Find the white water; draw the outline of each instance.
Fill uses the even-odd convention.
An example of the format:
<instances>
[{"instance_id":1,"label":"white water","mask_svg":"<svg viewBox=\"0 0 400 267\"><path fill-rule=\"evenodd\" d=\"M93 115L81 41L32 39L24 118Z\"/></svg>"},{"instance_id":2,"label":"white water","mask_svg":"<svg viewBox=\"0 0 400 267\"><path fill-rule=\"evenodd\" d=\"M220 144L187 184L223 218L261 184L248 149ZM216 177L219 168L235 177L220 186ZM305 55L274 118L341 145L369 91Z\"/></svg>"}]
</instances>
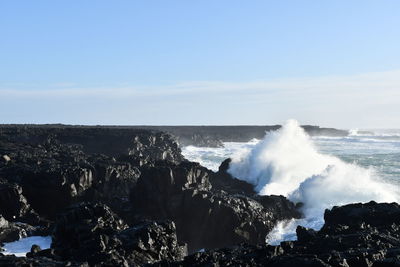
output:
<instances>
[{"instance_id":1,"label":"white water","mask_svg":"<svg viewBox=\"0 0 400 267\"><path fill-rule=\"evenodd\" d=\"M204 148L194 148L184 149L185 156L190 155L189 159L193 160L197 157L203 160L202 164L208 164L207 159L214 164L213 169L224 159L228 157L233 158L229 171L233 176L252 183L260 195L283 195L295 202L303 202L304 219L279 223L266 239L269 243L276 244L283 240L292 240L296 238L295 231L298 224L318 230L323 224L323 213L325 209L337 205L374 200L380 202L399 202L398 186L390 183L390 174L398 175L398 170L395 159L400 151L399 141L395 136L390 140L364 135L362 139L355 130L349 137L320 137L310 138L299 125L296 121L290 120L278 131L267 133L264 139L259 142L244 143L228 143L228 149L219 148L217 153L213 154L213 149L209 148L205 157ZM385 167L384 173L375 167ZM213 159L225 157L218 162ZM382 174L389 177L389 179L383 179ZM393 176L394 181L400 177ZM356 164L360 160L362 164ZM190 149L191 153L187 153Z\"/></svg>"},{"instance_id":2,"label":"white water","mask_svg":"<svg viewBox=\"0 0 400 267\"><path fill-rule=\"evenodd\" d=\"M30 237L26 237L14 242L6 243L5 244L3 248L6 251L0 252L6 255L14 255L18 257L25 257L26 253L30 251L33 244L40 245L41 249L45 249L50 248L51 243L53 239L49 236L32 236Z\"/></svg>"}]
</instances>

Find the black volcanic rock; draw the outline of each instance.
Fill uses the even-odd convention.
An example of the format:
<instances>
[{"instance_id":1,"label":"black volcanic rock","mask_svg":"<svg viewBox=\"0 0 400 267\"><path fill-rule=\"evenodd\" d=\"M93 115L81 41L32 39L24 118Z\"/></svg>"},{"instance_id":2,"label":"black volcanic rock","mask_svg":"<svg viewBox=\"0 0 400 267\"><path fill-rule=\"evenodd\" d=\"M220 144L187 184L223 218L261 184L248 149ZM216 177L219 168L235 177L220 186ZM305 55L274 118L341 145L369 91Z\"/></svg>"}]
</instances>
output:
<instances>
[{"instance_id":1,"label":"black volcanic rock","mask_svg":"<svg viewBox=\"0 0 400 267\"><path fill-rule=\"evenodd\" d=\"M280 195L280 196L275 195L263 196L257 195L252 197L252 198L258 202L264 207L266 211L274 215L277 220L285 220L295 218L301 218L302 215L298 209L298 205L296 205L285 197Z\"/></svg>"},{"instance_id":2,"label":"black volcanic rock","mask_svg":"<svg viewBox=\"0 0 400 267\"><path fill-rule=\"evenodd\" d=\"M61 214L57 220L54 234L52 247L55 254L64 260L73 260L79 262L87 261L90 265L94 264L112 266L133 266L156 262L162 260L181 260L186 254L186 250L184 246L178 244L175 232L175 226L173 222L155 223L146 223L130 228L115 214L106 206L101 204L92 204L84 203L79 205L68 208L65 213Z\"/></svg>"},{"instance_id":3,"label":"black volcanic rock","mask_svg":"<svg viewBox=\"0 0 400 267\"><path fill-rule=\"evenodd\" d=\"M251 244L260 244L265 242L266 235L271 231L275 224L280 218L269 212L258 202L248 197L240 195L232 196L224 192L214 192L186 190L184 196L183 204L177 214L173 218L177 224L178 234L182 239L188 243L190 252L204 248L208 249L210 248L225 247L244 242Z\"/></svg>"},{"instance_id":4,"label":"black volcanic rock","mask_svg":"<svg viewBox=\"0 0 400 267\"><path fill-rule=\"evenodd\" d=\"M209 177L209 172L206 168L202 167L197 163L184 162L179 165L171 165L141 168L141 175L138 180L137 185L131 192L131 199L135 210L140 213L150 216L153 220L155 217L163 219L169 218L173 212L178 212L182 204L183 191L188 189L207 190L211 188L208 177Z\"/></svg>"},{"instance_id":5,"label":"black volcanic rock","mask_svg":"<svg viewBox=\"0 0 400 267\"><path fill-rule=\"evenodd\" d=\"M196 163L184 162L178 165L158 166L145 169L141 168L141 175L131 195L133 209L139 217L151 220L166 219L172 220L176 223L179 240L188 244L189 252L193 252L203 248L213 248L229 246L242 242L257 244L265 242L265 237L278 220L301 217L299 213L295 208L293 203L285 203L283 197L260 197L261 202L241 194L233 195L221 190L212 190L210 182L210 176L217 175Z\"/></svg>"},{"instance_id":6,"label":"black volcanic rock","mask_svg":"<svg viewBox=\"0 0 400 267\"><path fill-rule=\"evenodd\" d=\"M210 177L210 181L213 188L219 190L223 190L231 194L243 194L249 196L253 196L257 193L254 190L254 186L244 181L234 178L227 172L231 161L230 157L222 162L217 173L213 173Z\"/></svg>"},{"instance_id":7,"label":"black volcanic rock","mask_svg":"<svg viewBox=\"0 0 400 267\"><path fill-rule=\"evenodd\" d=\"M38 235L43 234L48 230L40 226L34 227L25 223L15 222L16 223L7 221L0 213L0 244L3 242L11 242L16 241L22 238L34 235Z\"/></svg>"},{"instance_id":8,"label":"black volcanic rock","mask_svg":"<svg viewBox=\"0 0 400 267\"><path fill-rule=\"evenodd\" d=\"M29 213L33 213L26 199L22 194L22 188L16 184L11 184L4 180L0 178L0 213L8 220L16 220L20 219L25 216Z\"/></svg>"},{"instance_id":9,"label":"black volcanic rock","mask_svg":"<svg viewBox=\"0 0 400 267\"><path fill-rule=\"evenodd\" d=\"M154 265L159 266L281 266L390 266L400 266L400 227L398 220L399 204L394 204L369 202L365 204L352 204L341 207L336 207L325 212L326 224L319 232L299 226L297 229L298 241L291 241L283 242L278 246L261 245L255 246L244 244L234 247L208 251L191 255L179 262L162 262Z\"/></svg>"},{"instance_id":10,"label":"black volcanic rock","mask_svg":"<svg viewBox=\"0 0 400 267\"><path fill-rule=\"evenodd\" d=\"M0 165L0 174L10 183L14 183L21 187L23 196L27 199L31 207L40 214L49 217L54 217L57 211L71 203L74 197L79 196L92 185L92 171L89 164L85 161L85 155L80 151L78 147L70 145L60 145L55 143L35 146L33 145L15 143L9 143L8 145L0 148L9 151L13 156L13 161L2 167Z\"/></svg>"},{"instance_id":11,"label":"black volcanic rock","mask_svg":"<svg viewBox=\"0 0 400 267\"><path fill-rule=\"evenodd\" d=\"M396 203L384 203L378 204L372 200L371 202L363 204L362 203L354 204L347 205L338 207L334 207L330 210L326 210L324 215L325 223L323 230L328 230L332 226L345 225L358 228L364 225L365 226L382 227L389 226L395 224L400 225L400 205Z\"/></svg>"},{"instance_id":12,"label":"black volcanic rock","mask_svg":"<svg viewBox=\"0 0 400 267\"><path fill-rule=\"evenodd\" d=\"M137 167L144 165L154 165L157 161L176 163L182 162L183 158L177 145L170 136L160 132L141 130L80 128L8 127L0 128L0 154L9 155L10 160L6 162L0 162L0 175L9 183L16 184L18 193L29 201L30 206L42 216L53 220L57 212L71 204L84 200L105 202L122 215L129 207L129 193L135 185L140 173ZM98 152L104 155L93 154Z\"/></svg>"},{"instance_id":13,"label":"black volcanic rock","mask_svg":"<svg viewBox=\"0 0 400 267\"><path fill-rule=\"evenodd\" d=\"M147 130L136 127L103 127L52 125L32 125L28 126L16 125L0 125L0 140L4 140L10 143L16 143L34 146L46 144L54 145L55 144L72 144L81 146L81 150L87 154L104 154L108 156L115 157L122 155L135 155L144 159L157 160L167 160L179 162L183 159L178 146L174 139L169 135L158 130ZM0 153L2 155L9 155L6 153Z\"/></svg>"},{"instance_id":14,"label":"black volcanic rock","mask_svg":"<svg viewBox=\"0 0 400 267\"><path fill-rule=\"evenodd\" d=\"M191 145L201 147L222 147L224 142L247 142L255 138L260 140L264 137L266 132L278 130L281 126L279 125L272 125L270 126L135 126L134 128L148 129L161 131L169 133L175 137L181 146L187 146ZM301 126L310 136L347 136L349 131L330 128L322 128L318 126L305 125Z\"/></svg>"},{"instance_id":15,"label":"black volcanic rock","mask_svg":"<svg viewBox=\"0 0 400 267\"><path fill-rule=\"evenodd\" d=\"M111 246L114 246L117 241L110 239L110 236L129 227L105 205L82 203L78 205L70 207L63 213L59 215L56 221L53 236L52 248L54 248L57 255L64 259L72 259L78 261L84 261L95 262L100 257L105 257L100 253L107 253Z\"/></svg>"},{"instance_id":16,"label":"black volcanic rock","mask_svg":"<svg viewBox=\"0 0 400 267\"><path fill-rule=\"evenodd\" d=\"M327 227L317 233L299 227L299 242L287 242L277 247L263 245L266 236L278 221L301 217L295 205L282 196L259 196L255 194L253 186L228 174L229 160L224 161L217 173L184 159L176 142L170 135L153 129L147 130L128 127L0 126L0 211L5 216L0 233L0 240L14 240L20 237L35 234L46 234L55 224L52 248L41 250L33 248L25 262L15 258L14 264L48 265L69 264L82 265L131 266L158 263L191 265L195 263L245 265L263 264L267 261L273 265L331 264L335 262L343 262L343 251L337 255L328 249L339 251L342 240L347 248L380 247L377 243L363 242L375 237L372 232L355 238L349 231L384 231L388 240L397 239L396 233L388 228L397 229L395 220L388 226L377 226L373 223L363 221L363 214L357 227L342 224L346 219L335 218L353 216L353 212L336 211L331 217L341 220L340 224L327 218ZM194 132L187 136L192 142L217 145L220 140L246 140L249 132L234 132L230 127L222 129L220 133ZM243 242L248 242L232 249L224 249L190 256L182 261L187 248L179 243L187 243L191 253L203 248L208 249L233 246ZM12 264L13 258L0 255L0 260ZM379 244L385 244L384 235L379 235ZM177 140L183 140L183 135L177 135ZM382 248L389 252L389 245ZM350 257L349 262L356 260ZM366 213L371 214L368 207Z\"/></svg>"}]
</instances>

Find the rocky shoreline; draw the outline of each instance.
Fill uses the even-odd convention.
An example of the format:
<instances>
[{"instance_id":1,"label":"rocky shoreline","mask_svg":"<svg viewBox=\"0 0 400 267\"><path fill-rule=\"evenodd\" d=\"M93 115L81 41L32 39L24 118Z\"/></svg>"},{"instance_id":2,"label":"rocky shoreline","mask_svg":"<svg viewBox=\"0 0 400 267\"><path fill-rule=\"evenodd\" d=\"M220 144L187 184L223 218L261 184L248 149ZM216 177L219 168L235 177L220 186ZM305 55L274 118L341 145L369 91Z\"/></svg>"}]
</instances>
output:
<instances>
[{"instance_id":1,"label":"rocky shoreline","mask_svg":"<svg viewBox=\"0 0 400 267\"><path fill-rule=\"evenodd\" d=\"M218 147L223 146L223 142L247 142L255 138L258 139L262 139L267 131L275 131L281 128L281 125L259 126L83 126L56 124L41 125L0 125L0 130L9 128L16 129L24 129L26 128L45 131L51 129L61 131L75 129L91 129L95 131L97 129L113 131L142 130L159 131L167 133L173 136L176 141L182 146L187 146L191 145L199 147ZM331 136L336 137L345 136L349 135L349 131L345 130L308 125L303 125L302 128L311 136Z\"/></svg>"},{"instance_id":2,"label":"rocky shoreline","mask_svg":"<svg viewBox=\"0 0 400 267\"><path fill-rule=\"evenodd\" d=\"M34 246L26 257L19 258L0 254L0 266L217 266L400 266L400 207L396 204L379 203L353 204L325 211L325 225L319 232L301 227L297 228L298 241L284 242L278 246L265 245L265 237L279 221L301 217L301 204L296 205L282 196L257 196L251 185L233 178L226 171L230 160L222 163L219 172L213 172L196 163L185 160L182 155L177 140L181 143L187 137L191 144L217 144L222 140L243 140L248 138L244 131L229 137L230 130L222 131L219 137L211 134L215 129L202 132L197 142L193 137L198 132L171 136L168 129L140 129L136 127L102 127L29 126L2 125L0 129L0 243L15 241L23 237L40 235L53 237L50 250ZM345 132L329 130L331 135Z\"/></svg>"}]
</instances>

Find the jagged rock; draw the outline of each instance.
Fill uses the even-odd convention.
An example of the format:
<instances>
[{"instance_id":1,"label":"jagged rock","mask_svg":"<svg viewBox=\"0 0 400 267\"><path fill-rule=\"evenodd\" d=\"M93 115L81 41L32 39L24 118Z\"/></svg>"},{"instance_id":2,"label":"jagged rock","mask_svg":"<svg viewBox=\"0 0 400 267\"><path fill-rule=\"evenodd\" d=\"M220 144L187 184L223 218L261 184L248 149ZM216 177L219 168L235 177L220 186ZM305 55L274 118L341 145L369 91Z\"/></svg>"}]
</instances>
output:
<instances>
[{"instance_id":1,"label":"jagged rock","mask_svg":"<svg viewBox=\"0 0 400 267\"><path fill-rule=\"evenodd\" d=\"M177 163L181 162L183 160L183 156L180 153L180 149L177 144L170 136L163 133L154 133L153 135L144 137L143 135L137 135L134 137L133 142L130 146L129 151L129 155L138 155L138 157L146 160L147 161L152 161L165 160Z\"/></svg>"},{"instance_id":2,"label":"jagged rock","mask_svg":"<svg viewBox=\"0 0 400 267\"><path fill-rule=\"evenodd\" d=\"M178 212L182 204L182 192L187 189L194 188L201 190L207 190L211 188L208 178L208 170L196 163L183 162L179 165L171 165L152 167L141 168L141 174L136 186L131 193L131 197L133 208L136 212L144 215L148 218L155 219L153 218L164 219L170 218L172 213Z\"/></svg>"},{"instance_id":3,"label":"jagged rock","mask_svg":"<svg viewBox=\"0 0 400 267\"><path fill-rule=\"evenodd\" d=\"M10 184L0 178L0 213L4 216L9 220L15 219L24 216L30 208L25 197L22 194L22 188L16 184Z\"/></svg>"},{"instance_id":4,"label":"jagged rock","mask_svg":"<svg viewBox=\"0 0 400 267\"><path fill-rule=\"evenodd\" d=\"M265 237L277 221L283 219L298 218L299 214L293 205L282 205L284 197L263 197L264 204L244 195L231 195L223 191L211 190L211 185L209 181L210 174L213 175L210 171L196 163L183 162L179 165L159 166L140 170L142 173L131 195L134 210L141 218L145 218L150 220L165 219L173 220L177 226L178 239L188 244L189 252L193 252L203 248L214 248L233 245L242 242L256 244L265 242ZM289 211L284 210L288 207Z\"/></svg>"},{"instance_id":5,"label":"jagged rock","mask_svg":"<svg viewBox=\"0 0 400 267\"><path fill-rule=\"evenodd\" d=\"M252 196L256 195L253 185L235 178L230 175L227 171L228 171L231 160L230 157L222 162L217 173L213 173L210 177L210 181L213 188L219 190L223 190L231 194L243 194L248 196Z\"/></svg>"},{"instance_id":6,"label":"jagged rock","mask_svg":"<svg viewBox=\"0 0 400 267\"><path fill-rule=\"evenodd\" d=\"M152 160L168 160L177 163L183 160L183 156L180 154L180 150L176 142L170 135L158 130L147 130L136 127L99 127L59 126L55 125L51 126L28 126L22 127L17 125L13 126L4 125L0 127L0 133L4 140L13 143L18 143L33 146L43 145L47 147L69 144L79 145L84 153L89 154L104 154L108 156L115 157L122 155L134 155Z\"/></svg>"},{"instance_id":7,"label":"jagged rock","mask_svg":"<svg viewBox=\"0 0 400 267\"><path fill-rule=\"evenodd\" d=\"M138 128L156 130L170 133L177 138L178 142L183 146L189 146L189 145L201 147L222 147L224 142L247 142L255 138L258 139L262 139L266 132L278 130L281 126L279 125L273 125L269 126L137 126L131 128ZM305 125L301 127L310 135L335 136L347 136L349 131L330 128L323 128L316 126Z\"/></svg>"},{"instance_id":8,"label":"jagged rock","mask_svg":"<svg viewBox=\"0 0 400 267\"><path fill-rule=\"evenodd\" d=\"M34 227L30 225L23 223L18 222L16 223L10 222L5 219L1 214L0 216L0 243L3 242L11 242L16 241L22 238L37 234L41 234L44 230L40 227Z\"/></svg>"},{"instance_id":9,"label":"jagged rock","mask_svg":"<svg viewBox=\"0 0 400 267\"><path fill-rule=\"evenodd\" d=\"M0 178L0 212L7 220L14 221L24 222L32 224L39 224L44 225L47 223L40 219L37 213L31 208L26 199L22 193L22 189L19 185L15 184L11 184Z\"/></svg>"},{"instance_id":10,"label":"jagged rock","mask_svg":"<svg viewBox=\"0 0 400 267\"><path fill-rule=\"evenodd\" d=\"M350 227L360 228L369 226L380 227L385 227L394 224L400 225L400 205L396 203L384 203L378 204L372 200L371 202L363 204L362 203L354 204L347 205L339 207L334 207L330 210L326 210L324 217L325 221L324 230L326 231L332 226L342 225L346 225Z\"/></svg>"},{"instance_id":11,"label":"jagged rock","mask_svg":"<svg viewBox=\"0 0 400 267\"><path fill-rule=\"evenodd\" d=\"M15 227L12 223L9 223L1 214L0 217L0 243L5 242L12 242L17 240L21 238L22 237L26 237L26 232L23 231L23 229Z\"/></svg>"},{"instance_id":12,"label":"jagged rock","mask_svg":"<svg viewBox=\"0 0 400 267\"><path fill-rule=\"evenodd\" d=\"M251 197L258 202L264 207L266 211L274 215L277 220L284 220L296 218L297 219L301 218L302 215L298 207L300 205L296 205L283 196L272 195L266 196L255 195Z\"/></svg>"},{"instance_id":13,"label":"jagged rock","mask_svg":"<svg viewBox=\"0 0 400 267\"><path fill-rule=\"evenodd\" d=\"M143 223L127 229L119 233L116 238L122 242L120 250L124 250L128 263L141 264L156 262L167 259L182 260L187 254L187 246L179 244L177 240L175 224L170 221L160 223L153 222L147 223Z\"/></svg>"},{"instance_id":14,"label":"jagged rock","mask_svg":"<svg viewBox=\"0 0 400 267\"><path fill-rule=\"evenodd\" d=\"M310 241L316 238L317 233L315 230L300 226L299 225L296 229L297 238L298 242L305 243Z\"/></svg>"},{"instance_id":15,"label":"jagged rock","mask_svg":"<svg viewBox=\"0 0 400 267\"><path fill-rule=\"evenodd\" d=\"M120 214L126 214L129 209L129 193L135 185L140 173L136 166L155 164L159 160L176 164L183 160L179 147L169 135L160 132L144 130L95 128L72 128L10 127L6 127L1 130L0 154L10 155L13 160L7 164L0 165L0 174L7 182L16 184L33 209L43 216L49 219L54 219L58 211L72 204L83 200L100 201L109 205ZM101 153L105 155L92 154ZM119 160L115 160L114 155Z\"/></svg>"},{"instance_id":16,"label":"jagged rock","mask_svg":"<svg viewBox=\"0 0 400 267\"><path fill-rule=\"evenodd\" d=\"M185 190L180 207L172 216L177 225L178 235L183 241L188 243L189 251L193 252L203 248L213 248L231 246L243 242L254 244L264 243L266 235L273 227L277 220L272 213L267 212L262 205L250 198L243 196L231 196L223 192L213 192L190 190Z\"/></svg>"},{"instance_id":17,"label":"jagged rock","mask_svg":"<svg viewBox=\"0 0 400 267\"><path fill-rule=\"evenodd\" d=\"M154 222L140 225L130 228L115 214L106 206L101 204L88 204L88 203L70 207L57 219L52 246L56 255L60 256L64 260L71 259L77 261L88 261L90 265L98 264L110 266L130 266L156 262L162 260L180 260L186 255L184 246L178 244L175 232L175 225L171 222L167 222L159 224Z\"/></svg>"},{"instance_id":18,"label":"jagged rock","mask_svg":"<svg viewBox=\"0 0 400 267\"><path fill-rule=\"evenodd\" d=\"M352 204L341 207L336 207L325 212L326 225L319 231L315 231L301 227L297 227L298 241L290 242L283 242L278 246L261 245L256 247L244 244L237 247L207 251L203 253L196 253L187 257L181 262L163 262L155 264L155 266L260 266L371 266L399 266L400 244L400 234L398 220L399 204L394 204L369 202L365 204Z\"/></svg>"},{"instance_id":19,"label":"jagged rock","mask_svg":"<svg viewBox=\"0 0 400 267\"><path fill-rule=\"evenodd\" d=\"M251 266L379 266L398 264L399 246L398 204L385 205L372 203L333 209L325 213L326 225L318 232L298 227L298 242L284 242L279 246L253 245L264 244L266 235L280 219L300 218L298 207L282 196L256 196L252 185L228 175L229 159L222 163L219 172L214 173L198 164L185 161L176 142L170 135L157 131L118 127L34 127L0 126L0 155L7 155L10 160L0 159L0 176L4 178L0 185L0 211L6 218L0 219L0 239L10 240L40 232L41 228L30 225L29 214L37 214L50 220L57 219L52 248L43 250L33 249L24 261L0 255L0 264L21 264L57 266L61 264L84 265L87 260L91 265L122 266L132 266L156 263L168 266L196 266L212 265ZM192 143L204 144L219 143L230 138L247 140L249 132L231 132L232 128L224 128L221 135L217 133L191 133L189 137ZM187 242L190 253L205 248L206 253L196 253L183 260L185 247L177 242ZM248 242L237 247L210 251L214 248L232 246L241 242ZM83 201L96 201L104 204L76 204ZM60 215L60 211L70 204L74 205ZM143 219L163 221L142 223ZM320 129L309 127L311 131ZM39 217L38 224L44 221Z\"/></svg>"}]
</instances>

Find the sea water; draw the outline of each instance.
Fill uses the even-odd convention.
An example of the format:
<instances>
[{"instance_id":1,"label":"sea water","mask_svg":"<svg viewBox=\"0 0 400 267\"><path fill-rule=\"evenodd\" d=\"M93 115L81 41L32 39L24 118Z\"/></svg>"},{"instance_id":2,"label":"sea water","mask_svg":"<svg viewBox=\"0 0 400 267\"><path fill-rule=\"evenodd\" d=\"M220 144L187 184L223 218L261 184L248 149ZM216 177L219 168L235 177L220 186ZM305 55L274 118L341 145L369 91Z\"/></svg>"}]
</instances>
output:
<instances>
[{"instance_id":1,"label":"sea water","mask_svg":"<svg viewBox=\"0 0 400 267\"><path fill-rule=\"evenodd\" d=\"M261 195L283 195L295 202L302 202L304 218L299 220L291 220L278 223L273 231L265 239L270 244L279 244L282 240L296 240L296 226L301 225L318 230L322 227L324 210L337 205L374 200L380 202L399 202L400 174L400 130L390 130L350 131L348 136L338 137L319 136L313 137L308 136L295 120L289 120L280 130L267 133L263 140L252 140L246 143L229 142L220 148L202 148L190 146L183 148L183 154L187 159L198 162L210 169L216 171L223 160L227 158L233 158L229 170L233 176L253 184L256 191Z\"/></svg>"}]
</instances>

